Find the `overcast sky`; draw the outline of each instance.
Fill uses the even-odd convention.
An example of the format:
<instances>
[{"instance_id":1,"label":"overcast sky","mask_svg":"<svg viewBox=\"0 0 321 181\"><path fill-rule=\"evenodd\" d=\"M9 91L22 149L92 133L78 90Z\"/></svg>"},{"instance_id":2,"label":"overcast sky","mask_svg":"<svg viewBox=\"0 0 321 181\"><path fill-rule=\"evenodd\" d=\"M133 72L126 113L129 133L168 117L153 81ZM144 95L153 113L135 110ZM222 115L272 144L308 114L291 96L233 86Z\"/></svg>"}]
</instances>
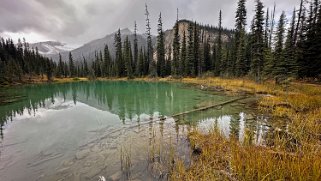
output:
<instances>
[{"instance_id":1,"label":"overcast sky","mask_svg":"<svg viewBox=\"0 0 321 181\"><path fill-rule=\"evenodd\" d=\"M222 9L223 15L223 26L230 28L234 28L235 15L237 0L0 0L0 36L5 37L12 37L15 41L19 37L25 37L28 42L36 42L48 40L55 40L66 43L73 47L81 45L95 39L100 38L108 34L112 33L119 28L128 28L132 30L134 25L134 21L137 21L139 32L145 32L145 14L144 16L145 3L147 3L149 9L152 29L153 34L155 34L159 12L162 12L163 22L163 29L169 29L174 25L176 17L176 8L179 8L179 18L194 20L204 24L210 24L217 25L219 9ZM300 0L262 0L265 7L272 8L275 1L277 4L277 16L283 9L287 15L291 15L294 7L298 5ZM254 14L254 10L255 0L247 0L248 18L249 23Z\"/></svg>"}]
</instances>

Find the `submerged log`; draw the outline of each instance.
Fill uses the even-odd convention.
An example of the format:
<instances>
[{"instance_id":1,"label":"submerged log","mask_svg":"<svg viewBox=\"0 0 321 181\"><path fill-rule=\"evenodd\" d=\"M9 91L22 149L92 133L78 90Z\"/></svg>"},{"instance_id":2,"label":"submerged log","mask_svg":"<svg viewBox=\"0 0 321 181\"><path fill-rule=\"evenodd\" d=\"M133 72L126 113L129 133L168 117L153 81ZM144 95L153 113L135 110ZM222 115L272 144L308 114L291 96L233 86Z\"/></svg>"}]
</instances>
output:
<instances>
[{"instance_id":1,"label":"submerged log","mask_svg":"<svg viewBox=\"0 0 321 181\"><path fill-rule=\"evenodd\" d=\"M240 97L242 98L238 98L231 100L216 104L200 108L195 109L188 111L183 112L172 115L172 117L175 117L173 118L177 117L187 114L195 112L202 111L212 108L220 106L223 106L234 102L248 98L249 97Z\"/></svg>"}]
</instances>

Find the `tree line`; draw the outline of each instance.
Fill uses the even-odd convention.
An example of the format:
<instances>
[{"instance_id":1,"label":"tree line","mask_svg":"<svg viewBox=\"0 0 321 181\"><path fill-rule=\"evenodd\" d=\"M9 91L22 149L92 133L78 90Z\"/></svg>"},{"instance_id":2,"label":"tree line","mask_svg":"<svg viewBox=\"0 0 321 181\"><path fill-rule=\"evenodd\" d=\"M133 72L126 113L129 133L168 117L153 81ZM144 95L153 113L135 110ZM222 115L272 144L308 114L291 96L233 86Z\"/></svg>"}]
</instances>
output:
<instances>
[{"instance_id":1,"label":"tree line","mask_svg":"<svg viewBox=\"0 0 321 181\"><path fill-rule=\"evenodd\" d=\"M35 49L30 49L28 44L25 40L21 41L20 38L16 46L11 39L4 40L2 37L0 40L0 83L9 82L22 82L25 75L29 80L35 75L39 75L48 77L48 80L51 80L54 74L55 64L52 60L40 55L37 48Z\"/></svg>"},{"instance_id":2,"label":"tree line","mask_svg":"<svg viewBox=\"0 0 321 181\"><path fill-rule=\"evenodd\" d=\"M235 16L235 28L231 31L227 31L222 24L222 10L218 15L219 22L216 28L215 43L210 42L209 38L204 35L204 30L213 30L213 27L200 25L195 22L177 19L174 28L174 38L170 48L165 48L165 36L161 13L159 14L156 47L153 47L148 7L145 8L147 46L138 47L136 21L134 28L134 39L132 43L127 36L123 41L120 29L115 35L114 40L115 56L111 56L107 44L103 51L96 52L94 60L89 65L85 58L75 63L70 52L68 61L63 61L60 56L59 62L55 63L39 54L37 50L30 50L27 43L18 42L17 46L13 45L12 40L2 41L0 48L1 77L8 79L20 79L23 74L31 75L35 74L39 75L46 74L50 78L54 75L58 77L127 77L131 78L144 76L159 77L171 76L176 77L193 77L207 75L226 77L249 77L259 82L272 78L277 83L284 83L291 79L304 78L320 78L321 74L321 0L312 0L308 2L301 0L298 10L294 8L291 18L287 19L284 10L276 23L276 4L272 10L265 8L261 0L255 0L255 14L249 27L247 27L247 19L246 0L239 0ZM182 21L189 24L187 30L182 32L179 25ZM231 32L227 42L226 33Z\"/></svg>"}]
</instances>

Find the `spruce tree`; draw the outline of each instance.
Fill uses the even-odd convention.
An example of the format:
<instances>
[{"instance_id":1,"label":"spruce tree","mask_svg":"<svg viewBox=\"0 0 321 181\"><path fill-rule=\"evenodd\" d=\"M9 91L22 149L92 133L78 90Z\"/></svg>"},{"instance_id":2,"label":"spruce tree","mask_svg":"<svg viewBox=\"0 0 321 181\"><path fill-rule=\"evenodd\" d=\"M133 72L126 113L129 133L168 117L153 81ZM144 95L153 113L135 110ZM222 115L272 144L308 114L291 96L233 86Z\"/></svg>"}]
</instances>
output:
<instances>
[{"instance_id":1,"label":"spruce tree","mask_svg":"<svg viewBox=\"0 0 321 181\"><path fill-rule=\"evenodd\" d=\"M127 76L128 78L132 78L133 77L132 68L132 64L131 49L130 40L129 42L128 36L127 36L124 43L124 57L126 69Z\"/></svg>"},{"instance_id":2,"label":"spruce tree","mask_svg":"<svg viewBox=\"0 0 321 181\"><path fill-rule=\"evenodd\" d=\"M245 62L246 64L245 55L245 46L246 48L245 41L245 37L246 31L245 33L246 21L246 14L247 14L245 5L246 1L247 0L239 0L238 5L238 7L236 13L236 26L235 24L236 30L235 35L235 39L236 47L235 45L236 53L236 70L235 75L238 76L244 76L246 73Z\"/></svg>"},{"instance_id":3,"label":"spruce tree","mask_svg":"<svg viewBox=\"0 0 321 181\"><path fill-rule=\"evenodd\" d=\"M200 55L200 49L199 32L198 26L195 20L193 28L193 45L194 51L193 49L194 59L194 69L195 75L199 75L200 76L199 72L200 66L201 68Z\"/></svg>"},{"instance_id":4,"label":"spruce tree","mask_svg":"<svg viewBox=\"0 0 321 181\"><path fill-rule=\"evenodd\" d=\"M74 77L75 75L75 68L72 55L70 51L69 53L69 75L70 77Z\"/></svg>"},{"instance_id":5,"label":"spruce tree","mask_svg":"<svg viewBox=\"0 0 321 181\"><path fill-rule=\"evenodd\" d=\"M146 71L150 74L149 75L154 77L157 76L157 70L156 63L153 59L153 50L151 34L151 30L149 17L149 13L148 8L146 3L145 5L145 9L146 21L146 25L147 43L147 58L148 66Z\"/></svg>"},{"instance_id":6,"label":"spruce tree","mask_svg":"<svg viewBox=\"0 0 321 181\"><path fill-rule=\"evenodd\" d=\"M210 69L214 74L216 61L217 55L217 46L214 44L213 43L212 50L211 63L211 67Z\"/></svg>"},{"instance_id":7,"label":"spruce tree","mask_svg":"<svg viewBox=\"0 0 321 181\"><path fill-rule=\"evenodd\" d=\"M180 46L179 29L179 25L178 20L177 18L176 23L174 29L174 33L173 48L173 56L171 69L172 73L171 72L172 76L176 76L175 77L179 75L179 66Z\"/></svg>"},{"instance_id":8,"label":"spruce tree","mask_svg":"<svg viewBox=\"0 0 321 181\"><path fill-rule=\"evenodd\" d=\"M255 14L252 27L252 39L253 37L252 44L252 54L251 67L251 71L252 75L257 82L261 82L262 80L262 74L264 63L264 27L263 29L264 21L264 13L263 9L264 7L261 1L262 0L256 0L256 7Z\"/></svg>"},{"instance_id":9,"label":"spruce tree","mask_svg":"<svg viewBox=\"0 0 321 181\"><path fill-rule=\"evenodd\" d=\"M143 75L144 71L144 64L145 60L144 59L144 55L142 47L141 48L139 54L139 56L136 67L136 75L139 77Z\"/></svg>"},{"instance_id":10,"label":"spruce tree","mask_svg":"<svg viewBox=\"0 0 321 181\"><path fill-rule=\"evenodd\" d=\"M103 71L103 76L106 77L110 76L111 64L111 59L108 46L106 43L104 50L104 56Z\"/></svg>"},{"instance_id":11,"label":"spruce tree","mask_svg":"<svg viewBox=\"0 0 321 181\"><path fill-rule=\"evenodd\" d=\"M183 32L182 45L180 54L180 58L179 71L181 75L186 76L186 70L187 58L187 54L186 39L186 35L184 30Z\"/></svg>"},{"instance_id":12,"label":"spruce tree","mask_svg":"<svg viewBox=\"0 0 321 181\"><path fill-rule=\"evenodd\" d=\"M50 82L52 81L53 75L53 67L52 60L51 62L48 58L46 61L46 69L47 81Z\"/></svg>"},{"instance_id":13,"label":"spruce tree","mask_svg":"<svg viewBox=\"0 0 321 181\"><path fill-rule=\"evenodd\" d=\"M284 54L283 47L284 49L284 44L285 24L285 14L283 10L278 23L277 33L275 37L276 37L275 50L274 55L273 72L272 74L274 75L276 83L278 84L281 83L282 79L284 78L285 64Z\"/></svg>"},{"instance_id":14,"label":"spruce tree","mask_svg":"<svg viewBox=\"0 0 321 181\"><path fill-rule=\"evenodd\" d=\"M89 73L88 65L86 60L84 56L83 59L83 65L84 69L83 67L83 73L85 77L87 77Z\"/></svg>"},{"instance_id":15,"label":"spruce tree","mask_svg":"<svg viewBox=\"0 0 321 181\"><path fill-rule=\"evenodd\" d=\"M64 77L67 78L68 76L69 74L70 76L70 71L67 63L64 63Z\"/></svg>"},{"instance_id":16,"label":"spruce tree","mask_svg":"<svg viewBox=\"0 0 321 181\"><path fill-rule=\"evenodd\" d=\"M311 54L312 52L309 63L310 67L309 72L309 76L314 78L319 77L321 78L321 74L320 69L321 71L320 64L321 66L320 54L321 50L320 41L320 36L321 14L320 16L321 10L321 4L319 0L315 0L314 5L314 24L313 28L312 28L315 33L315 37L312 41Z\"/></svg>"},{"instance_id":17,"label":"spruce tree","mask_svg":"<svg viewBox=\"0 0 321 181\"><path fill-rule=\"evenodd\" d=\"M284 56L285 58L284 60L285 72L284 72L286 77L290 77L294 78L297 77L298 71L297 61L296 56L296 48L295 44L296 38L295 39L296 23L296 10L294 9L292 17L292 21L291 22L289 30L288 28L287 36L285 44Z\"/></svg>"},{"instance_id":18,"label":"spruce tree","mask_svg":"<svg viewBox=\"0 0 321 181\"><path fill-rule=\"evenodd\" d=\"M137 32L137 25L135 20L134 31L134 40L133 55L133 70L136 70L136 66L138 61L138 47Z\"/></svg>"},{"instance_id":19,"label":"spruce tree","mask_svg":"<svg viewBox=\"0 0 321 181\"><path fill-rule=\"evenodd\" d=\"M115 72L118 77L124 76L125 68L123 61L123 60L122 43L120 29L118 29L118 31L115 35L114 41L116 53L115 66Z\"/></svg>"},{"instance_id":20,"label":"spruce tree","mask_svg":"<svg viewBox=\"0 0 321 181\"><path fill-rule=\"evenodd\" d=\"M219 24L218 26L219 30L217 44L217 55L215 63L214 72L214 73L216 76L220 76L221 71L222 57L222 12L220 9L219 16Z\"/></svg>"},{"instance_id":21,"label":"spruce tree","mask_svg":"<svg viewBox=\"0 0 321 181\"><path fill-rule=\"evenodd\" d=\"M100 51L99 54L99 69L100 75L98 76L103 77L104 75L103 69L104 71L103 65L104 59L103 58L102 51Z\"/></svg>"},{"instance_id":22,"label":"spruce tree","mask_svg":"<svg viewBox=\"0 0 321 181\"><path fill-rule=\"evenodd\" d=\"M57 75L60 79L64 74L64 69L61 55L59 52L59 59L58 68Z\"/></svg>"},{"instance_id":23,"label":"spruce tree","mask_svg":"<svg viewBox=\"0 0 321 181\"><path fill-rule=\"evenodd\" d=\"M162 21L161 12L159 16L158 27L157 45L157 72L159 76L164 77L166 73L165 60L165 50L164 33L162 27Z\"/></svg>"},{"instance_id":24,"label":"spruce tree","mask_svg":"<svg viewBox=\"0 0 321 181\"><path fill-rule=\"evenodd\" d=\"M266 16L264 38L264 63L263 74L264 78L269 79L271 75L273 67L273 61L272 50L270 46L270 37L271 37L269 17L269 9L267 9Z\"/></svg>"},{"instance_id":25,"label":"spruce tree","mask_svg":"<svg viewBox=\"0 0 321 181\"><path fill-rule=\"evenodd\" d=\"M212 64L211 65L212 61L210 53L211 47L209 43L210 39L209 41L209 38L205 40L204 45L204 71L206 71L206 72L211 70Z\"/></svg>"},{"instance_id":26,"label":"spruce tree","mask_svg":"<svg viewBox=\"0 0 321 181\"><path fill-rule=\"evenodd\" d=\"M299 8L297 21L294 33L294 44L297 45L298 36L299 31L302 21L303 16L302 16L304 12L304 7L303 0L301 0L300 4L300 8Z\"/></svg>"},{"instance_id":27,"label":"spruce tree","mask_svg":"<svg viewBox=\"0 0 321 181\"><path fill-rule=\"evenodd\" d=\"M272 38L274 30L275 22L275 18L276 4L274 4L273 12L272 13L271 21L270 25L271 23L270 27L269 40L269 45L268 45L271 50L272 44Z\"/></svg>"}]
</instances>

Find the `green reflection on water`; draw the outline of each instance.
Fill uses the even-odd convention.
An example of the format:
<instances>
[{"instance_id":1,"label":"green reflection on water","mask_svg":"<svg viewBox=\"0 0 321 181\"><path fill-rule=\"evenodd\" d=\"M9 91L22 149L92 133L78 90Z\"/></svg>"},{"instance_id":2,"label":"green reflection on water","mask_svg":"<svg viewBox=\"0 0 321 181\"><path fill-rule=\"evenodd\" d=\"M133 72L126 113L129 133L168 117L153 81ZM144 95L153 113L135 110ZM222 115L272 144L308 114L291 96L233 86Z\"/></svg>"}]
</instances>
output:
<instances>
[{"instance_id":1,"label":"green reflection on water","mask_svg":"<svg viewBox=\"0 0 321 181\"><path fill-rule=\"evenodd\" d=\"M119 169L119 156L113 157L106 156L106 160L102 161L96 156L100 154L119 155L117 148L129 137L123 132L128 132L132 139L138 139L140 144L136 144L136 148L133 148L132 152L141 152L143 142L150 142L148 138L154 130L160 130L156 134L171 135L173 130L178 141L179 135L185 134L187 129L199 126L207 128L211 126L217 127L228 136L238 136L242 142L244 135L244 129L258 129L257 133L261 133L255 122L252 127L246 121L242 112L246 112L244 106L236 104L216 108L183 116L178 122L165 122L160 120L154 122L150 117L157 118L162 116L169 117L174 114L209 105L224 102L235 98L224 95L212 94L199 90L185 87L179 84L165 83L154 83L130 81L98 81L94 82L86 82L58 84L33 85L11 88L2 91L15 95L23 96L20 101L0 106L1 135L3 126L5 130L3 141L4 149L0 148L4 152L4 156L0 156L4 162L0 163L0 167L5 167L0 173L10 180L15 178L19 179L25 176L36 179L39 174L32 169L36 168L48 174L54 174L54 179L59 178L54 171L60 163L69 160L74 163L70 168L74 172L81 171L85 172L81 166L87 162L87 158L72 160L80 150L94 150L89 155L97 164L95 169L102 169L107 161L111 166L103 174L110 175ZM138 171L144 171L146 167L137 165ZM95 171L89 170L86 176ZM21 169L20 174L14 174ZM12 155L16 156L12 161ZM48 164L45 168L42 164ZM134 156L133 160L138 159Z\"/></svg>"}]
</instances>

